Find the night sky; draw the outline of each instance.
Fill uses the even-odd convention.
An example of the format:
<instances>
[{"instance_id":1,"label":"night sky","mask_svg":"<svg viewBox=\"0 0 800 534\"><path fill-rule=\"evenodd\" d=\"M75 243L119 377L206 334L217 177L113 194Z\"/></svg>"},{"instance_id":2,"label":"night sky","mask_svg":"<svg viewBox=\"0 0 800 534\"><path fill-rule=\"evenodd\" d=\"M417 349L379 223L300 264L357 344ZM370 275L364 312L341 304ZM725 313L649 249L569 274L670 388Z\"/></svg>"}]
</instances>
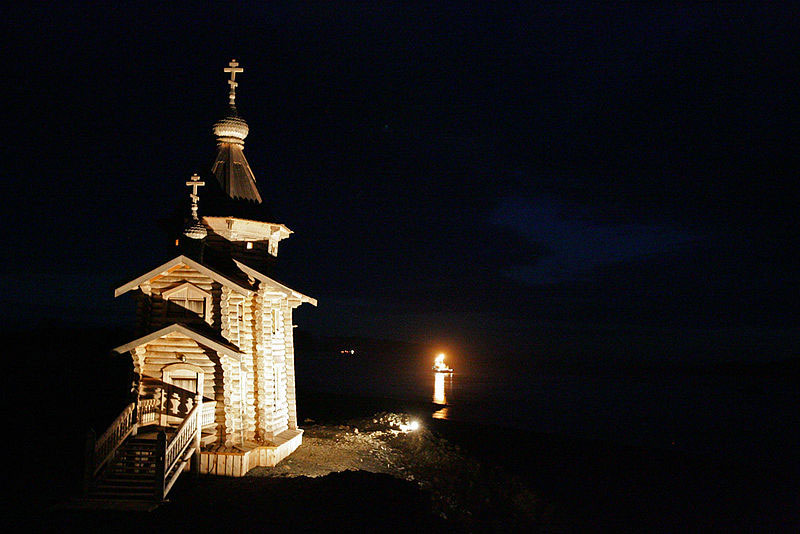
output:
<instances>
[{"instance_id":1,"label":"night sky","mask_svg":"<svg viewBox=\"0 0 800 534\"><path fill-rule=\"evenodd\" d=\"M168 260L172 252L157 220L190 205L185 180L194 172L207 174L216 149L210 127L223 113L228 99L224 68L233 56L243 65L236 104L251 128L244 148L270 211L296 233L280 244L278 279L319 300L319 307L302 306L294 322L315 335L352 335L415 341L455 353L549 359L778 359L798 354L798 244L800 10L695 7L594 9L558 6L499 8L488 3L429 7L330 5L241 9L226 3L206 12L135 8L3 7L5 139L0 173L4 235L0 268L4 289L0 297L6 327L22 327L52 320L79 325L132 325L132 301L113 298L113 288Z\"/></svg>"}]
</instances>

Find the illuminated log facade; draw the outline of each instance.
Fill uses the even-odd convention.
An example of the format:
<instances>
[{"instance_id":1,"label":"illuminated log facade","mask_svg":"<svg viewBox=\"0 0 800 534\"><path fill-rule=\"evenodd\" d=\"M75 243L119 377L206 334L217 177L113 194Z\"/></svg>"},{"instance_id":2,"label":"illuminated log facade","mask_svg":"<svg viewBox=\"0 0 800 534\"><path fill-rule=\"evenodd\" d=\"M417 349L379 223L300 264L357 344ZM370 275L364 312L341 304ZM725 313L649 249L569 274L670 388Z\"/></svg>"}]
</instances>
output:
<instances>
[{"instance_id":1,"label":"illuminated log facade","mask_svg":"<svg viewBox=\"0 0 800 534\"><path fill-rule=\"evenodd\" d=\"M140 399L153 398L164 382L190 389L195 383L186 377L169 378L168 369L190 369L202 375L196 386L207 400L216 402L213 435L204 437L202 471L237 476L258 465L274 465L300 445L302 431L298 427L295 391L294 353L292 310L305 302L317 305L315 300L287 287L266 275L278 254L278 243L292 232L282 224L267 222L257 214L262 200L252 172L242 153L248 128L236 111L233 94L228 115L214 126L220 151L209 181L194 175L186 185L191 187L191 215L176 243L179 255L115 290L116 296L131 292L136 300L137 339L117 348L117 352L130 354L137 383L136 390ZM207 215L199 216L200 188L207 186L209 195L202 196Z\"/></svg>"}]
</instances>

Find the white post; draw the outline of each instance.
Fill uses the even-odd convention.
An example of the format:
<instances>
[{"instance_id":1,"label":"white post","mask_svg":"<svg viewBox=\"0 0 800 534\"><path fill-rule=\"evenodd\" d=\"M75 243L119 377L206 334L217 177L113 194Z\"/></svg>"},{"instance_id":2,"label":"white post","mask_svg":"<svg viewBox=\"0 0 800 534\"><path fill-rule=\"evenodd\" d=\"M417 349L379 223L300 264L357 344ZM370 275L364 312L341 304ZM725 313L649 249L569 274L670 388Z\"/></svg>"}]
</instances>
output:
<instances>
[{"instance_id":1,"label":"white post","mask_svg":"<svg viewBox=\"0 0 800 534\"><path fill-rule=\"evenodd\" d=\"M165 497L165 487L166 465L165 466L167 444L166 435L163 429L157 433L156 461L155 492L155 498L158 503L163 502Z\"/></svg>"},{"instance_id":2,"label":"white post","mask_svg":"<svg viewBox=\"0 0 800 534\"><path fill-rule=\"evenodd\" d=\"M201 384L202 377L199 373L198 376L198 390L195 395L195 422L196 424L195 449L193 461L193 471L195 476L199 476L200 472L201 450L201 438L203 418L203 405L202 394L199 389L199 385Z\"/></svg>"},{"instance_id":3,"label":"white post","mask_svg":"<svg viewBox=\"0 0 800 534\"><path fill-rule=\"evenodd\" d=\"M163 383L159 388L160 393L159 395L160 399L159 406L159 427L165 427L165 414L169 400L166 394L166 389Z\"/></svg>"}]
</instances>

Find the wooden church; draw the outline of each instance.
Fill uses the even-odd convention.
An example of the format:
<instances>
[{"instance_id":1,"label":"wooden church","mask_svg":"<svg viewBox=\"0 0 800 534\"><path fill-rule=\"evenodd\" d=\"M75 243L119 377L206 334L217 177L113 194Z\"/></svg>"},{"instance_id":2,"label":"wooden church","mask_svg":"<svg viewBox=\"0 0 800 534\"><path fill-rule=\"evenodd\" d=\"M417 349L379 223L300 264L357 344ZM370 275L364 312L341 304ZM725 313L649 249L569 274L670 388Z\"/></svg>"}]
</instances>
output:
<instances>
[{"instance_id":1,"label":"wooden church","mask_svg":"<svg viewBox=\"0 0 800 534\"><path fill-rule=\"evenodd\" d=\"M132 295L137 305L137 337L114 350L131 358L134 370L133 401L102 436L91 436L87 443L86 492L95 499L163 499L182 471L193 463L195 472L239 477L256 466L274 466L300 446L303 431L297 426L292 311L306 302L316 306L316 301L268 276L281 240L292 234L285 225L267 221L256 180L242 150L250 128L236 108L236 75L244 71L234 59L224 71L230 75L228 113L212 127L217 141L217 156L207 180L194 175L188 182L191 211L175 243L176 256L117 288L114 296Z\"/></svg>"}]
</instances>

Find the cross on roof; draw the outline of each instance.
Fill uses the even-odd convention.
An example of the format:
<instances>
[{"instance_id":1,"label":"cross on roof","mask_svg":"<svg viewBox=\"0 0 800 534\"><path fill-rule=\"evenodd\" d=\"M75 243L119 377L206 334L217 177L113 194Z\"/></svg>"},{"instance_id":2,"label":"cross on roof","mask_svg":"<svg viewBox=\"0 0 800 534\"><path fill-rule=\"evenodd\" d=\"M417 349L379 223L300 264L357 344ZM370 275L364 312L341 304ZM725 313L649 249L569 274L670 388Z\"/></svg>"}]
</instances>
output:
<instances>
[{"instance_id":1,"label":"cross on roof","mask_svg":"<svg viewBox=\"0 0 800 534\"><path fill-rule=\"evenodd\" d=\"M230 87L229 98L231 106L235 103L235 95L236 88L238 84L235 80L236 74L243 72L243 68L239 68L239 63L233 58L229 63L229 67L224 68L224 72L230 73L231 77L228 83Z\"/></svg>"},{"instance_id":2,"label":"cross on roof","mask_svg":"<svg viewBox=\"0 0 800 534\"><path fill-rule=\"evenodd\" d=\"M204 186L205 182L201 181L199 176L196 173L191 176L190 181L186 181L186 185L192 187L192 192L190 193L190 197L192 201L191 209L193 218L197 220L197 214L198 208L197 204L199 199L198 192L198 187Z\"/></svg>"}]
</instances>

